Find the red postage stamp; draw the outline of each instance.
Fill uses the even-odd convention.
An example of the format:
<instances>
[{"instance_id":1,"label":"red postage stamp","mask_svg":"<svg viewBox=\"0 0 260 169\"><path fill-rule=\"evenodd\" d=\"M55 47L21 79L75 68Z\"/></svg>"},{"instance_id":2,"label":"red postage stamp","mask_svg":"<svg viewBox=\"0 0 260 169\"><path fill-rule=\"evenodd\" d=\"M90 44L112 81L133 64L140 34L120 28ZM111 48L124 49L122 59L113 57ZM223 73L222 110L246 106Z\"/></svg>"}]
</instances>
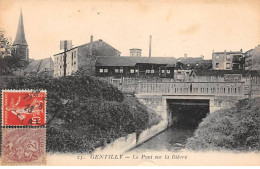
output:
<instances>
[{"instance_id":1,"label":"red postage stamp","mask_svg":"<svg viewBox=\"0 0 260 169\"><path fill-rule=\"evenodd\" d=\"M7 165L27 164L32 165L42 165L46 164L46 129L44 128L2 128L2 164Z\"/></svg>"},{"instance_id":2,"label":"red postage stamp","mask_svg":"<svg viewBox=\"0 0 260 169\"><path fill-rule=\"evenodd\" d=\"M38 90L2 90L2 125L5 126L40 126L45 125L46 113L45 114L46 108L46 91Z\"/></svg>"}]
</instances>

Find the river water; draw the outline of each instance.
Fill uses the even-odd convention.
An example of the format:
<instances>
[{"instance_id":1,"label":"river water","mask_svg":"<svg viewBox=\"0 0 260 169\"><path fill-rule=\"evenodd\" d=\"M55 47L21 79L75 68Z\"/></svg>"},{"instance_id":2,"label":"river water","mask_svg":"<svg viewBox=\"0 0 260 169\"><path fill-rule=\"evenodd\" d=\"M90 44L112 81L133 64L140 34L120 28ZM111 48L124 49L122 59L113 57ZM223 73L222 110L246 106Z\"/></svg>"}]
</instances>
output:
<instances>
[{"instance_id":1,"label":"river water","mask_svg":"<svg viewBox=\"0 0 260 169\"><path fill-rule=\"evenodd\" d=\"M188 138L192 136L195 130L196 129L183 129L171 127L169 127L169 128L145 142L133 149L132 151L136 152L155 151L170 151L175 152L179 151L184 148Z\"/></svg>"}]
</instances>

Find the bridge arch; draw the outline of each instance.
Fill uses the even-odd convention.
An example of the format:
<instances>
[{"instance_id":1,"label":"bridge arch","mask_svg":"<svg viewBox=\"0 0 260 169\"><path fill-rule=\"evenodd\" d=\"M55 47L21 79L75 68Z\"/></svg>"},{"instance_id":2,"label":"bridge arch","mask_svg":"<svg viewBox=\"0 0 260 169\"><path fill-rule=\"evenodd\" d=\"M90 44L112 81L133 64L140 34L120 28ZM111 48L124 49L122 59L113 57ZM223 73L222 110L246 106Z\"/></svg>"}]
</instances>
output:
<instances>
[{"instance_id":1,"label":"bridge arch","mask_svg":"<svg viewBox=\"0 0 260 169\"><path fill-rule=\"evenodd\" d=\"M168 121L168 126L170 126L174 124L175 123L174 118L175 120L174 115L172 109L174 106L178 106L178 104L185 105L185 102L187 106L183 106L186 107L188 107L188 105L204 105L203 107L207 109L208 109L206 113L215 111L214 100L214 95L211 96L207 95L204 96L202 95L197 96L193 95L166 95L162 96L162 114L164 119ZM183 112L186 113L188 112Z\"/></svg>"}]
</instances>

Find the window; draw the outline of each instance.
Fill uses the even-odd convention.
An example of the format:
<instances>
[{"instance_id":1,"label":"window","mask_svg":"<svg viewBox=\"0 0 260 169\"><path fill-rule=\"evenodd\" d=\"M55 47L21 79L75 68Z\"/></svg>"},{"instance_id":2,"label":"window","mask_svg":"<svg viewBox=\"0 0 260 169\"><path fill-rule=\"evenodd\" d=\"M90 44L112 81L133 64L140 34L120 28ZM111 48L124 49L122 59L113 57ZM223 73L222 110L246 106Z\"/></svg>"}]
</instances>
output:
<instances>
[{"instance_id":1,"label":"window","mask_svg":"<svg viewBox=\"0 0 260 169\"><path fill-rule=\"evenodd\" d=\"M226 63L226 69L230 69L230 63Z\"/></svg>"},{"instance_id":2,"label":"window","mask_svg":"<svg viewBox=\"0 0 260 169\"><path fill-rule=\"evenodd\" d=\"M134 69L131 69L130 72L131 73L133 74L134 73Z\"/></svg>"},{"instance_id":3,"label":"window","mask_svg":"<svg viewBox=\"0 0 260 169\"><path fill-rule=\"evenodd\" d=\"M165 73L165 70L162 70L162 73Z\"/></svg>"},{"instance_id":4,"label":"window","mask_svg":"<svg viewBox=\"0 0 260 169\"><path fill-rule=\"evenodd\" d=\"M219 68L219 63L216 63L216 68Z\"/></svg>"},{"instance_id":5,"label":"window","mask_svg":"<svg viewBox=\"0 0 260 169\"><path fill-rule=\"evenodd\" d=\"M138 69L136 69L135 71L137 74L138 70Z\"/></svg>"},{"instance_id":6,"label":"window","mask_svg":"<svg viewBox=\"0 0 260 169\"><path fill-rule=\"evenodd\" d=\"M167 74L170 74L170 70L167 70Z\"/></svg>"},{"instance_id":7,"label":"window","mask_svg":"<svg viewBox=\"0 0 260 169\"><path fill-rule=\"evenodd\" d=\"M105 71L103 69L99 69L99 72L102 73Z\"/></svg>"},{"instance_id":8,"label":"window","mask_svg":"<svg viewBox=\"0 0 260 169\"><path fill-rule=\"evenodd\" d=\"M108 73L108 69L104 69L104 73Z\"/></svg>"},{"instance_id":9,"label":"window","mask_svg":"<svg viewBox=\"0 0 260 169\"><path fill-rule=\"evenodd\" d=\"M120 68L120 73L123 73L123 68Z\"/></svg>"},{"instance_id":10,"label":"window","mask_svg":"<svg viewBox=\"0 0 260 169\"><path fill-rule=\"evenodd\" d=\"M150 70L146 70L146 73L150 73Z\"/></svg>"},{"instance_id":11,"label":"window","mask_svg":"<svg viewBox=\"0 0 260 169\"><path fill-rule=\"evenodd\" d=\"M229 62L231 58L230 55L227 55L226 58Z\"/></svg>"},{"instance_id":12,"label":"window","mask_svg":"<svg viewBox=\"0 0 260 169\"><path fill-rule=\"evenodd\" d=\"M154 73L154 70L151 70L151 73Z\"/></svg>"},{"instance_id":13,"label":"window","mask_svg":"<svg viewBox=\"0 0 260 169\"><path fill-rule=\"evenodd\" d=\"M71 64L73 67L73 62Z\"/></svg>"},{"instance_id":14,"label":"window","mask_svg":"<svg viewBox=\"0 0 260 169\"><path fill-rule=\"evenodd\" d=\"M74 61L74 65L76 65L76 61Z\"/></svg>"},{"instance_id":15,"label":"window","mask_svg":"<svg viewBox=\"0 0 260 169\"><path fill-rule=\"evenodd\" d=\"M218 54L215 58L218 59L219 59L219 58Z\"/></svg>"},{"instance_id":16,"label":"window","mask_svg":"<svg viewBox=\"0 0 260 169\"><path fill-rule=\"evenodd\" d=\"M74 58L76 58L76 51L74 51Z\"/></svg>"},{"instance_id":17,"label":"window","mask_svg":"<svg viewBox=\"0 0 260 169\"><path fill-rule=\"evenodd\" d=\"M115 73L119 73L119 69L115 69Z\"/></svg>"}]
</instances>

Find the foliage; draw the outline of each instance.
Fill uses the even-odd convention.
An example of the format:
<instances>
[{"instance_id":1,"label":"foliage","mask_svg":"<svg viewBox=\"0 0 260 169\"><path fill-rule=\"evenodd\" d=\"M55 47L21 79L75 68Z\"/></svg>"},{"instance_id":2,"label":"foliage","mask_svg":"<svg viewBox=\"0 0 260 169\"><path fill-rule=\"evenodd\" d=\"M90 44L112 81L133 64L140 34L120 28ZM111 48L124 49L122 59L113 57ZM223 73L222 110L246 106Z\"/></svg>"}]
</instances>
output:
<instances>
[{"instance_id":1,"label":"foliage","mask_svg":"<svg viewBox=\"0 0 260 169\"><path fill-rule=\"evenodd\" d=\"M43 89L47 90L47 150L50 152L91 152L97 147L102 146L118 138L126 135L149 127L149 114L144 106L139 103L135 98L126 97L117 89L110 84L99 80L93 77L76 74L77 75L54 79L46 77L34 77L22 78L17 81L13 81L8 84L8 87L14 89ZM157 122L152 121L153 124Z\"/></svg>"},{"instance_id":2,"label":"foliage","mask_svg":"<svg viewBox=\"0 0 260 169\"><path fill-rule=\"evenodd\" d=\"M259 151L260 149L260 114L260 98L256 98L252 99L245 99L241 100L237 103L235 107L223 110L218 111L211 114L203 120L196 131L194 136L188 140L186 147L189 149L198 151L209 150L227 150L250 151Z\"/></svg>"},{"instance_id":3,"label":"foliage","mask_svg":"<svg viewBox=\"0 0 260 169\"><path fill-rule=\"evenodd\" d=\"M0 53L0 58L5 58L3 57L10 56L11 54L11 43L10 39L5 36L5 32L4 31L0 31L0 50L1 48Z\"/></svg>"},{"instance_id":4,"label":"foliage","mask_svg":"<svg viewBox=\"0 0 260 169\"><path fill-rule=\"evenodd\" d=\"M13 52L14 50L12 46L10 38L7 38L4 31L0 31L0 57L1 65L0 63L1 68L0 75L9 75L13 73L14 71L24 68L27 64L28 66L28 61L24 60L21 59L19 51L18 49L18 52Z\"/></svg>"}]
</instances>

